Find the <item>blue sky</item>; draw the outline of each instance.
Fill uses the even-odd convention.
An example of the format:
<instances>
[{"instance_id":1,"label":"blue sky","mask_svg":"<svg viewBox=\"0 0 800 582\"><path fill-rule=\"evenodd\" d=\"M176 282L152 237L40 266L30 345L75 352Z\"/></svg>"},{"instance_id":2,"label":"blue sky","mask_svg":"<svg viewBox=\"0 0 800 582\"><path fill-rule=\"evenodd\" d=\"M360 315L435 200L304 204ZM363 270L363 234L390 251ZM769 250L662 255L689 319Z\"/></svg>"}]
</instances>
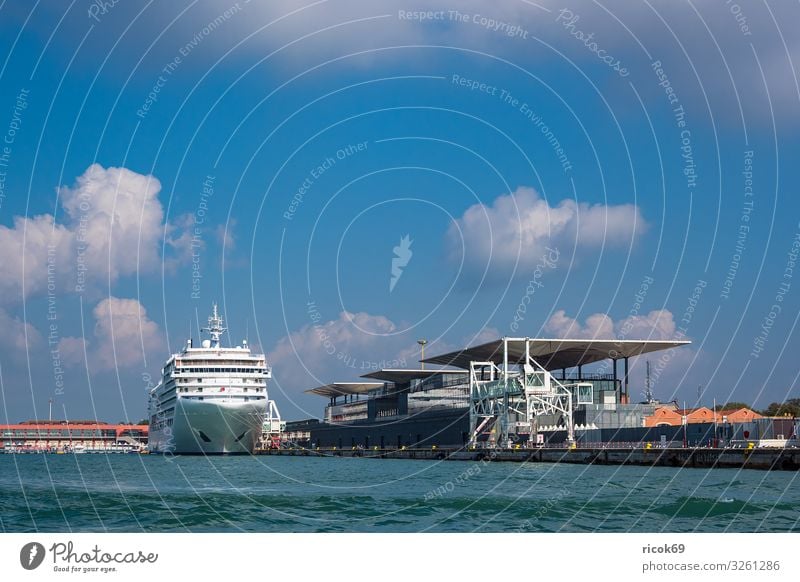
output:
<instances>
[{"instance_id":1,"label":"blue sky","mask_svg":"<svg viewBox=\"0 0 800 582\"><path fill-rule=\"evenodd\" d=\"M0 149L0 238L3 416L11 421L46 416L50 397L57 416L137 420L145 415L145 386L218 300L236 344L245 336L268 354L276 372L271 392L288 419L320 415L324 402L301 392L321 382L353 379L373 366L418 360L416 339L426 337L429 354L504 335L663 338L687 337L695 343L662 359L654 355L657 397L694 402L702 385L702 400L744 400L758 405L797 396L796 327L800 293L792 265L800 215L797 160L800 99L795 63L800 54L796 7L707 2L684 3L500 2L298 2L285 0L264 6L256 3L6 3L0 9ZM412 241L408 261L390 292L393 250L407 234ZM633 394L642 392L642 365L635 364Z\"/></svg>"}]
</instances>

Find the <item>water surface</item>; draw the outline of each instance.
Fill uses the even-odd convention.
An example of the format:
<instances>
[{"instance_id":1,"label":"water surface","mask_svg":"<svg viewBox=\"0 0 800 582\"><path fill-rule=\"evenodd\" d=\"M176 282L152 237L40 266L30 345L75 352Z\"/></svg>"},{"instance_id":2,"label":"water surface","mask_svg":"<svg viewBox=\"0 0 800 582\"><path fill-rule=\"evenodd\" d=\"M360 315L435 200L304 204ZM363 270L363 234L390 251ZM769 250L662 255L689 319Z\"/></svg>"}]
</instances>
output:
<instances>
[{"instance_id":1,"label":"water surface","mask_svg":"<svg viewBox=\"0 0 800 582\"><path fill-rule=\"evenodd\" d=\"M123 455L0 455L0 532L122 531L374 532L570 531L577 532L641 531L700 532L799 531L798 473L726 469L690 469L569 465L292 457L176 457Z\"/></svg>"}]
</instances>

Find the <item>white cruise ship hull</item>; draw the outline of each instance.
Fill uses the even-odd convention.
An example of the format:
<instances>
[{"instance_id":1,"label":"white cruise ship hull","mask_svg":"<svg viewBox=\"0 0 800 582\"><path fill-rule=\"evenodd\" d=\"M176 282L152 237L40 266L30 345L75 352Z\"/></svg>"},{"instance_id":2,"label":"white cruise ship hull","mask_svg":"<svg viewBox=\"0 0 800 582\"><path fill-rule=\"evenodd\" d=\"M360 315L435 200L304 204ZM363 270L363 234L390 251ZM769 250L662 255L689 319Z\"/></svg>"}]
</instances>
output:
<instances>
[{"instance_id":1,"label":"white cruise ship hull","mask_svg":"<svg viewBox=\"0 0 800 582\"><path fill-rule=\"evenodd\" d=\"M152 453L191 454L215 455L220 454L252 454L261 435L267 403L266 399L243 401L226 401L215 399L180 398L177 403L172 426L156 431L152 431L149 436L149 448Z\"/></svg>"}]
</instances>

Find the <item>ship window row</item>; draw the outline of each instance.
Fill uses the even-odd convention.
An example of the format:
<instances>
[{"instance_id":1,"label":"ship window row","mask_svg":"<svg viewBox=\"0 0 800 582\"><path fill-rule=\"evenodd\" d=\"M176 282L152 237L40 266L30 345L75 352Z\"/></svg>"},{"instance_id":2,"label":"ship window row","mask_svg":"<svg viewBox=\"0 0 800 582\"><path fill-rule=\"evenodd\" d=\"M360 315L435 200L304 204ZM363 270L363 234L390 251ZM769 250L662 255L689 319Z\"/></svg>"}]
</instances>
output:
<instances>
[{"instance_id":1,"label":"ship window row","mask_svg":"<svg viewBox=\"0 0 800 582\"><path fill-rule=\"evenodd\" d=\"M198 387L190 388L181 388L177 391L180 393L194 392L203 392L203 387ZM226 386L224 391L238 392L242 392L247 393L250 389L247 387L243 387L243 390L236 390L237 387L230 386ZM260 392L265 389L256 387L251 389L255 392ZM216 387L206 387L213 390ZM219 389L219 387L216 388Z\"/></svg>"},{"instance_id":2,"label":"ship window row","mask_svg":"<svg viewBox=\"0 0 800 582\"><path fill-rule=\"evenodd\" d=\"M181 368L176 372L190 373L194 373L198 374L203 373L218 373L222 372L229 373L264 373L263 368L251 367L253 368L236 368L214 367L212 368Z\"/></svg>"},{"instance_id":3,"label":"ship window row","mask_svg":"<svg viewBox=\"0 0 800 582\"><path fill-rule=\"evenodd\" d=\"M264 400L266 396L246 396L239 394L224 394L208 394L201 396L187 396L183 398L201 401L208 400L226 400L235 399L241 401L247 402L251 400Z\"/></svg>"},{"instance_id":4,"label":"ship window row","mask_svg":"<svg viewBox=\"0 0 800 582\"><path fill-rule=\"evenodd\" d=\"M185 378L179 379L179 384L188 384L217 383L224 382L228 384L242 385L247 384L264 385L263 379L259 378L233 378L221 376L222 377L205 378L201 377L191 378Z\"/></svg>"},{"instance_id":5,"label":"ship window row","mask_svg":"<svg viewBox=\"0 0 800 582\"><path fill-rule=\"evenodd\" d=\"M173 425L173 418L163 420L154 422L151 421L151 428L154 430L160 430L164 428L169 427Z\"/></svg>"},{"instance_id":6,"label":"ship window row","mask_svg":"<svg viewBox=\"0 0 800 582\"><path fill-rule=\"evenodd\" d=\"M166 418L168 414L170 414L173 410L174 412L174 406L171 406L171 407L163 409L162 408L158 408L156 412L156 415L153 416L153 418Z\"/></svg>"},{"instance_id":7,"label":"ship window row","mask_svg":"<svg viewBox=\"0 0 800 582\"><path fill-rule=\"evenodd\" d=\"M255 361L251 360L247 361L241 361L225 359L220 360L198 360L186 361L179 365L175 368L178 372L188 367L230 366L239 367L245 366L249 368L262 368L266 365L264 361Z\"/></svg>"},{"instance_id":8,"label":"ship window row","mask_svg":"<svg viewBox=\"0 0 800 582\"><path fill-rule=\"evenodd\" d=\"M171 397L163 400L161 400L160 405L162 407L169 404L173 403L177 398L177 397L174 393Z\"/></svg>"}]
</instances>

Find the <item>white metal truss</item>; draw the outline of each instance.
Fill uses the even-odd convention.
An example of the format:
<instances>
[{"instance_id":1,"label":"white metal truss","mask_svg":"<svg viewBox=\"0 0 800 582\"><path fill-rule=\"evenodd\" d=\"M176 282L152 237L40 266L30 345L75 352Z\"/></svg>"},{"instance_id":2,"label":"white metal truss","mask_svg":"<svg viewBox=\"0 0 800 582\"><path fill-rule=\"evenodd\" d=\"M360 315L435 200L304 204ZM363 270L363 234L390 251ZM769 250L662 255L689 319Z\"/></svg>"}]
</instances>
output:
<instances>
[{"instance_id":1,"label":"white metal truss","mask_svg":"<svg viewBox=\"0 0 800 582\"><path fill-rule=\"evenodd\" d=\"M530 442L534 442L538 433L538 418L543 415L560 416L566 430L568 444L574 443L573 401L580 403L592 402L592 384L583 382L562 384L530 356L530 338L503 338L503 359L501 365L490 361L475 361L470 363L470 445L476 445L480 437L491 431L491 436L487 438L487 445L504 447L510 442L511 426L530 433ZM513 370L509 368L508 349L509 343L524 342L526 359ZM520 419L512 424L511 418Z\"/></svg>"},{"instance_id":2,"label":"white metal truss","mask_svg":"<svg viewBox=\"0 0 800 582\"><path fill-rule=\"evenodd\" d=\"M279 446L286 426L286 422L282 420L280 413L274 400L268 400L267 407L263 421L261 443L262 447L267 448Z\"/></svg>"}]
</instances>

